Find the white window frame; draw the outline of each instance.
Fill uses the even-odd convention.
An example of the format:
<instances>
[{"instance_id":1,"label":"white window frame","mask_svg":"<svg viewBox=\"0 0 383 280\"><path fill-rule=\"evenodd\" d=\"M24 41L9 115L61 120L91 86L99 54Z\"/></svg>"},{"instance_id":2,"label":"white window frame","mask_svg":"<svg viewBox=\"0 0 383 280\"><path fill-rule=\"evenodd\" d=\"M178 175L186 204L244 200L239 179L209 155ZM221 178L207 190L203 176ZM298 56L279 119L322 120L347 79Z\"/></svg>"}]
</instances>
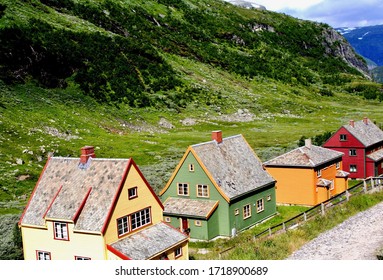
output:
<instances>
[{"instance_id":1,"label":"white window frame","mask_svg":"<svg viewBox=\"0 0 383 280\"><path fill-rule=\"evenodd\" d=\"M189 184L187 183L178 183L177 186L177 191L178 195L183 196L189 196Z\"/></svg>"},{"instance_id":2,"label":"white window frame","mask_svg":"<svg viewBox=\"0 0 383 280\"><path fill-rule=\"evenodd\" d=\"M125 217L118 218L117 221L117 230L118 236L121 236L127 234L129 231L130 233L129 217L127 216L123 216Z\"/></svg>"},{"instance_id":3,"label":"white window frame","mask_svg":"<svg viewBox=\"0 0 383 280\"><path fill-rule=\"evenodd\" d=\"M151 223L151 213L150 208L144 208L146 209L141 210L130 215L131 225L131 227L132 231L142 227L146 225Z\"/></svg>"},{"instance_id":4,"label":"white window frame","mask_svg":"<svg viewBox=\"0 0 383 280\"><path fill-rule=\"evenodd\" d=\"M256 201L257 213L264 211L264 199L262 198L260 199L259 199Z\"/></svg>"},{"instance_id":5,"label":"white window frame","mask_svg":"<svg viewBox=\"0 0 383 280\"><path fill-rule=\"evenodd\" d=\"M247 219L251 217L251 205L249 204L245 205L243 207L243 219Z\"/></svg>"},{"instance_id":6,"label":"white window frame","mask_svg":"<svg viewBox=\"0 0 383 280\"><path fill-rule=\"evenodd\" d=\"M209 189L208 185L200 184L198 184L197 187L197 197L209 197Z\"/></svg>"},{"instance_id":7,"label":"white window frame","mask_svg":"<svg viewBox=\"0 0 383 280\"><path fill-rule=\"evenodd\" d=\"M340 134L339 139L341 141L347 141L347 134Z\"/></svg>"},{"instance_id":8,"label":"white window frame","mask_svg":"<svg viewBox=\"0 0 383 280\"><path fill-rule=\"evenodd\" d=\"M53 222L54 230L54 239L59 240L69 240L68 225L68 223L62 222Z\"/></svg>"},{"instance_id":9,"label":"white window frame","mask_svg":"<svg viewBox=\"0 0 383 280\"><path fill-rule=\"evenodd\" d=\"M128 189L128 199L133 199L138 197L138 193L137 186L133 187Z\"/></svg>"},{"instance_id":10,"label":"white window frame","mask_svg":"<svg viewBox=\"0 0 383 280\"><path fill-rule=\"evenodd\" d=\"M175 258L178 258L182 256L182 247L177 247L174 252Z\"/></svg>"},{"instance_id":11,"label":"white window frame","mask_svg":"<svg viewBox=\"0 0 383 280\"><path fill-rule=\"evenodd\" d=\"M317 171L317 177L321 177L322 175L322 170L320 169L318 170Z\"/></svg>"},{"instance_id":12,"label":"white window frame","mask_svg":"<svg viewBox=\"0 0 383 280\"><path fill-rule=\"evenodd\" d=\"M194 166L194 164L189 164L189 172L194 172L195 171Z\"/></svg>"},{"instance_id":13,"label":"white window frame","mask_svg":"<svg viewBox=\"0 0 383 280\"><path fill-rule=\"evenodd\" d=\"M350 164L349 171L351 173L356 173L357 171L357 165L355 164Z\"/></svg>"},{"instance_id":14,"label":"white window frame","mask_svg":"<svg viewBox=\"0 0 383 280\"><path fill-rule=\"evenodd\" d=\"M355 149L349 149L349 156L357 156L357 150Z\"/></svg>"},{"instance_id":15,"label":"white window frame","mask_svg":"<svg viewBox=\"0 0 383 280\"><path fill-rule=\"evenodd\" d=\"M37 251L36 256L37 260L51 260L51 253L46 251Z\"/></svg>"},{"instance_id":16,"label":"white window frame","mask_svg":"<svg viewBox=\"0 0 383 280\"><path fill-rule=\"evenodd\" d=\"M92 259L88 257L76 256L75 256L75 260L90 260Z\"/></svg>"},{"instance_id":17,"label":"white window frame","mask_svg":"<svg viewBox=\"0 0 383 280\"><path fill-rule=\"evenodd\" d=\"M199 220L195 220L194 222L195 226L200 227L202 226L202 222Z\"/></svg>"}]
</instances>

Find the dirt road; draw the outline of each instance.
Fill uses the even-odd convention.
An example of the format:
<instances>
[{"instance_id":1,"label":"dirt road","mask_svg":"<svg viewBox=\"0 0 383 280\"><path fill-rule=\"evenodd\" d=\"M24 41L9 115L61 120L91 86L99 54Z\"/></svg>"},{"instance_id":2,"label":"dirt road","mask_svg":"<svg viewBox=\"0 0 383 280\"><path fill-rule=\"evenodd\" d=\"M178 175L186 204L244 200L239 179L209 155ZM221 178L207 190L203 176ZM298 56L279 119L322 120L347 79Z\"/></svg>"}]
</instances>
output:
<instances>
[{"instance_id":1,"label":"dirt road","mask_svg":"<svg viewBox=\"0 0 383 280\"><path fill-rule=\"evenodd\" d=\"M377 260L376 256L377 250L383 248L383 202L373 207L354 216L345 221L334 228L321 234L315 239L301 247L288 258L290 260Z\"/></svg>"}]
</instances>

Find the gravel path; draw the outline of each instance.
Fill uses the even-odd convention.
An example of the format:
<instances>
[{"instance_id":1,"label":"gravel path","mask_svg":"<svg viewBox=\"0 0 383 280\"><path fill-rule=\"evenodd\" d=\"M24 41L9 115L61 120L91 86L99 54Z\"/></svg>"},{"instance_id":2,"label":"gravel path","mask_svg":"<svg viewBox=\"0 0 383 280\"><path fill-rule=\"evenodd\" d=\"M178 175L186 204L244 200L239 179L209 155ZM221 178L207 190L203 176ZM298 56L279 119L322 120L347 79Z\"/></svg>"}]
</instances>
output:
<instances>
[{"instance_id":1,"label":"gravel path","mask_svg":"<svg viewBox=\"0 0 383 280\"><path fill-rule=\"evenodd\" d=\"M383 202L367 210L359 213L340 224L334 228L323 233L313 240L303 246L287 258L289 260L376 260L376 254L377 250L383 248Z\"/></svg>"}]
</instances>

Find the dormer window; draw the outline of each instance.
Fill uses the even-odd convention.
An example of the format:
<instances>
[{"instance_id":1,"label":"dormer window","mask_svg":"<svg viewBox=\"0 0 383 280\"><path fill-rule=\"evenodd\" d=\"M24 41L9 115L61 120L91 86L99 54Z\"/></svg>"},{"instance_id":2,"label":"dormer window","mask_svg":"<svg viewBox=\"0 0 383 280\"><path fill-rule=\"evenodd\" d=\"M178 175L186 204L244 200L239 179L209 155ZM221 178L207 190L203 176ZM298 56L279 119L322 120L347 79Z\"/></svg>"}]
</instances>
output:
<instances>
[{"instance_id":1,"label":"dormer window","mask_svg":"<svg viewBox=\"0 0 383 280\"><path fill-rule=\"evenodd\" d=\"M69 240L68 231L68 225L67 223L59 222L54 222L54 238L58 240Z\"/></svg>"}]
</instances>

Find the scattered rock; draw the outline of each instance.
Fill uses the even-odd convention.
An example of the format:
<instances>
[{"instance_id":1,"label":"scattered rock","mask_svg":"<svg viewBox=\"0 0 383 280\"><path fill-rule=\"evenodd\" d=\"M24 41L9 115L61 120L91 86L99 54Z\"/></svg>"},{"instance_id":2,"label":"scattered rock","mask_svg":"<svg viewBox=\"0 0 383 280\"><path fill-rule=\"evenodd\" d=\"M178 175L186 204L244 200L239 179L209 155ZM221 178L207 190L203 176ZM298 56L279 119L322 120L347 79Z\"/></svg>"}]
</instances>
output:
<instances>
[{"instance_id":1,"label":"scattered rock","mask_svg":"<svg viewBox=\"0 0 383 280\"><path fill-rule=\"evenodd\" d=\"M164 118L161 118L158 124L159 124L159 126L167 129L171 129L175 128L175 126Z\"/></svg>"}]
</instances>

